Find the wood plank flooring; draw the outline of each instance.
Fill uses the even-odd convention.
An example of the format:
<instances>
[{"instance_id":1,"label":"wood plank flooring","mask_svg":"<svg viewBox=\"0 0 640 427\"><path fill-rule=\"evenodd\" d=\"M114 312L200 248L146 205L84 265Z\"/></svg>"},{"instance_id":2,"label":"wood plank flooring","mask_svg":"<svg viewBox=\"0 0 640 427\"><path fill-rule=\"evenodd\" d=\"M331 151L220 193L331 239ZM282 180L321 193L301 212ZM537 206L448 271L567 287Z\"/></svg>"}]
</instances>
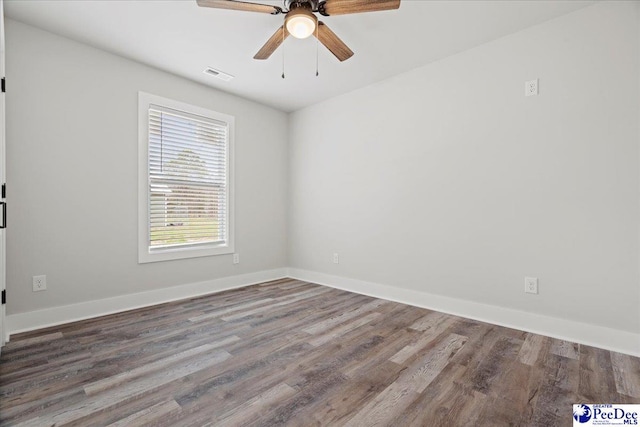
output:
<instances>
[{"instance_id":1,"label":"wood plank flooring","mask_svg":"<svg viewBox=\"0 0 640 427\"><path fill-rule=\"evenodd\" d=\"M5 426L259 426L289 425L294 426L572 426L572 403L640 403L640 359L626 355L293 280L285 279L213 295L170 303L14 336L0 356L0 425Z\"/></svg>"}]
</instances>

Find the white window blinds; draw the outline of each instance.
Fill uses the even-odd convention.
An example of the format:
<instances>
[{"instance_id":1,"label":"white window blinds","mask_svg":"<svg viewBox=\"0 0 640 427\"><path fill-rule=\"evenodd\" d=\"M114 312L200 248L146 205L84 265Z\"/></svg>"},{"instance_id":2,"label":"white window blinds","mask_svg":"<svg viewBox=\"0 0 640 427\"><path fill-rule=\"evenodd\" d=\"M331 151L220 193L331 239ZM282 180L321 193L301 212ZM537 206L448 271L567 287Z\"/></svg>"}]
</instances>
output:
<instances>
[{"instance_id":1,"label":"white window blinds","mask_svg":"<svg viewBox=\"0 0 640 427\"><path fill-rule=\"evenodd\" d=\"M150 104L148 112L149 121L148 126L148 239L150 252L164 249L217 244L225 244L228 239L228 212L229 126L226 122Z\"/></svg>"}]
</instances>

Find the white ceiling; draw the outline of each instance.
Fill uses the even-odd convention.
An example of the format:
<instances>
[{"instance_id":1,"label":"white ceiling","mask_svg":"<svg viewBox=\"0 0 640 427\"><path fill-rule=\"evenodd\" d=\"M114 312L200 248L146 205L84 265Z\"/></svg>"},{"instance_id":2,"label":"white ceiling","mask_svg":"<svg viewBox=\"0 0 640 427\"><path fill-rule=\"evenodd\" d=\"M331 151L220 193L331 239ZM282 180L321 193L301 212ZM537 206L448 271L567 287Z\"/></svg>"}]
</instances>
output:
<instances>
[{"instance_id":1,"label":"white ceiling","mask_svg":"<svg viewBox=\"0 0 640 427\"><path fill-rule=\"evenodd\" d=\"M195 0L158 1L146 0L112 1L64 0L44 1L5 0L5 10L8 17L88 44L184 77L288 112L322 101L443 58L589 5L594 1L514 1L440 1L402 0L400 10L321 18L356 54L342 64L321 45L319 53L320 77L315 77L316 43L313 37L305 40L287 39L284 45L285 55L286 79L282 79L282 47L267 61L258 61L251 58L282 23L284 16L204 8L198 7ZM224 82L202 73L208 65L235 76L231 82ZM283 1L262 1L266 3L281 6Z\"/></svg>"}]
</instances>

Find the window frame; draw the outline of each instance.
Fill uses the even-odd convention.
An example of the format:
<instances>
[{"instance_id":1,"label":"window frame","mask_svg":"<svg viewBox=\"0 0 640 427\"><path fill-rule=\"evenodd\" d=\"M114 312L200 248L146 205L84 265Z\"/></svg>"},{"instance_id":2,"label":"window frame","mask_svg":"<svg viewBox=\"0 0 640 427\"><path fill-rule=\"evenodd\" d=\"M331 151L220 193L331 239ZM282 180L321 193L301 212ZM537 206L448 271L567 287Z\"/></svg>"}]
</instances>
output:
<instances>
[{"instance_id":1,"label":"window frame","mask_svg":"<svg viewBox=\"0 0 640 427\"><path fill-rule=\"evenodd\" d=\"M235 118L232 116L171 99L143 92L138 92L138 264L228 254L234 253L234 146ZM226 225L227 241L222 244L201 244L192 246L155 249L151 251L150 243L149 196L149 110L151 105L155 105L192 115L199 116L226 123L228 129L227 136L226 179L227 184L226 195L227 200Z\"/></svg>"}]
</instances>

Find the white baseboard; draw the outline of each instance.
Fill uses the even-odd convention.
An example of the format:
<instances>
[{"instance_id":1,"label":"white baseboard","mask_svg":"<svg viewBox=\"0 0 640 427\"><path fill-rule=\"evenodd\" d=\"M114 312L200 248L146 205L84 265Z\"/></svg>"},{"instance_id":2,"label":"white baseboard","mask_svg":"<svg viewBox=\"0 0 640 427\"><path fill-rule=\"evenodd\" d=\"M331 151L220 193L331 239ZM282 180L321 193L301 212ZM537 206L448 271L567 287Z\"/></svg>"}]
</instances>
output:
<instances>
[{"instance_id":1,"label":"white baseboard","mask_svg":"<svg viewBox=\"0 0 640 427\"><path fill-rule=\"evenodd\" d=\"M640 357L640 334L548 316L515 310L507 308L441 296L369 282L300 269L291 268L287 271L289 277L352 292L455 315L484 322L596 347Z\"/></svg>"},{"instance_id":2,"label":"white baseboard","mask_svg":"<svg viewBox=\"0 0 640 427\"><path fill-rule=\"evenodd\" d=\"M7 322L6 329L8 343L10 335L149 306L174 301L205 295L288 277L374 297L438 311L480 321L601 348L640 357L640 334L558 318L426 293L306 270L291 268L281 268L177 286L139 293L15 314L6 317Z\"/></svg>"},{"instance_id":3,"label":"white baseboard","mask_svg":"<svg viewBox=\"0 0 640 427\"><path fill-rule=\"evenodd\" d=\"M144 292L91 301L10 315L6 317L7 323L7 334L6 341L9 341L10 335L96 317L178 300L205 295L287 277L287 268L281 268L193 283L176 286Z\"/></svg>"}]
</instances>

